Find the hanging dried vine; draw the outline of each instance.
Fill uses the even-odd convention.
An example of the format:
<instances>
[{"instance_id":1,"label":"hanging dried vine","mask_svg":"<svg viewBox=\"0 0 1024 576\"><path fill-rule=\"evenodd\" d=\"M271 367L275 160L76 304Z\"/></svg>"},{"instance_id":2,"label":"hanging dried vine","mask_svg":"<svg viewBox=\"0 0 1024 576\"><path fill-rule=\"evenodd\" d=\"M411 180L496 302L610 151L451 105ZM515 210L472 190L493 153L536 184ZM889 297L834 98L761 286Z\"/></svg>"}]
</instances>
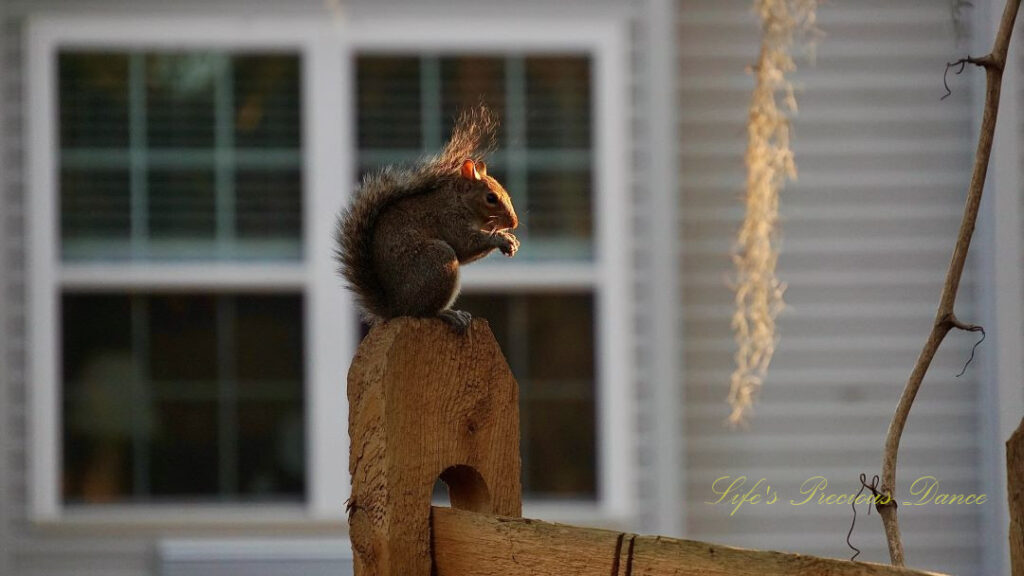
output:
<instances>
[{"instance_id":1,"label":"hanging dried vine","mask_svg":"<svg viewBox=\"0 0 1024 576\"><path fill-rule=\"evenodd\" d=\"M783 307L784 286L775 274L778 252L778 215L779 193L787 180L796 178L796 166L790 144L789 116L797 110L793 86L785 76L796 68L792 53L793 45L802 37L813 37L818 0L755 0L755 8L762 21L762 42L758 61L754 71L756 82L749 111L747 152L746 215L739 232L733 256L737 275L734 313L732 323L737 350L728 399L731 409L728 420L733 426L744 422L760 389L775 350L777 340L775 318Z\"/></svg>"}]
</instances>

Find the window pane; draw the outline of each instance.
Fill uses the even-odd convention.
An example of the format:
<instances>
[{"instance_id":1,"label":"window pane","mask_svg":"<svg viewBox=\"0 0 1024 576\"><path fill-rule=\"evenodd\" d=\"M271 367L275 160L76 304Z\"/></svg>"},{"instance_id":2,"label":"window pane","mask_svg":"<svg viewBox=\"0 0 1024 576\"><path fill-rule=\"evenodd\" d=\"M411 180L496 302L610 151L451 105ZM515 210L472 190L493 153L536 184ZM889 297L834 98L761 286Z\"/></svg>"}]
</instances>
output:
<instances>
[{"instance_id":1,"label":"window pane","mask_svg":"<svg viewBox=\"0 0 1024 576\"><path fill-rule=\"evenodd\" d=\"M577 498L591 500L596 498L596 467L594 342L593 297L590 293L567 294L534 293L518 295L462 295L455 306L487 320L520 386L521 436L524 494L531 498Z\"/></svg>"},{"instance_id":2,"label":"window pane","mask_svg":"<svg viewBox=\"0 0 1024 576\"><path fill-rule=\"evenodd\" d=\"M238 490L249 498L264 500L272 498L277 494L303 494L305 470L303 409L302 400L282 400L267 401L253 400L240 400L238 409L240 443L238 458Z\"/></svg>"},{"instance_id":3,"label":"window pane","mask_svg":"<svg viewBox=\"0 0 1024 576\"><path fill-rule=\"evenodd\" d=\"M235 186L236 193L235 224L239 238L295 240L301 237L302 215L302 192L301 173L297 170L286 171L274 170L270 171L253 169L237 171Z\"/></svg>"},{"instance_id":4,"label":"window pane","mask_svg":"<svg viewBox=\"0 0 1024 576\"><path fill-rule=\"evenodd\" d=\"M358 141L360 148L393 148L420 149L422 145L420 90L420 67L418 58L404 57L360 57L357 62L358 90Z\"/></svg>"},{"instance_id":5,"label":"window pane","mask_svg":"<svg viewBox=\"0 0 1024 576\"><path fill-rule=\"evenodd\" d=\"M527 140L530 148L590 148L590 63L588 59L577 57L526 58L526 99L528 111Z\"/></svg>"},{"instance_id":6,"label":"window pane","mask_svg":"<svg viewBox=\"0 0 1024 576\"><path fill-rule=\"evenodd\" d=\"M222 453L222 447L218 441L218 407L214 399L191 398L182 400L156 400L151 408L157 427L145 448L150 461L149 488L144 494L137 494L135 500L198 500L223 495L227 490L220 490L218 473L220 459L229 457Z\"/></svg>"},{"instance_id":7,"label":"window pane","mask_svg":"<svg viewBox=\"0 0 1024 576\"><path fill-rule=\"evenodd\" d=\"M443 141L447 141L451 135L454 121L461 111L478 105L485 101L498 118L501 121L506 107L506 75L505 60L500 58L456 57L458 58L441 58L440 63L440 81L442 104L440 128ZM502 121L499 128L497 143L499 147L506 141L506 126Z\"/></svg>"},{"instance_id":8,"label":"window pane","mask_svg":"<svg viewBox=\"0 0 1024 576\"><path fill-rule=\"evenodd\" d=\"M64 418L64 498L71 503L122 501L204 500L233 501L298 499L305 493L304 425L303 306L299 295L151 294L127 295L65 294L63 298Z\"/></svg>"},{"instance_id":9,"label":"window pane","mask_svg":"<svg viewBox=\"0 0 1024 576\"><path fill-rule=\"evenodd\" d=\"M176 259L292 260L302 258L301 104L299 58L290 54L233 54L216 51L138 52L116 53L65 51L60 54L60 117L61 251L63 260L153 260Z\"/></svg>"},{"instance_id":10,"label":"window pane","mask_svg":"<svg viewBox=\"0 0 1024 576\"><path fill-rule=\"evenodd\" d=\"M527 177L528 194L525 209L530 216L531 240L544 241L550 254L565 257L592 257L593 216L591 175L589 171L566 169L562 170L531 170Z\"/></svg>"},{"instance_id":11,"label":"window pane","mask_svg":"<svg viewBox=\"0 0 1024 576\"><path fill-rule=\"evenodd\" d=\"M155 239L175 238L197 240L213 240L216 233L216 219L215 176L212 170L185 170L152 170L149 174L149 201L148 205L150 238Z\"/></svg>"},{"instance_id":12,"label":"window pane","mask_svg":"<svg viewBox=\"0 0 1024 576\"><path fill-rule=\"evenodd\" d=\"M233 72L233 87L234 125L236 146L243 147L300 149L300 72L298 58L286 55L268 55L264 56L239 56L234 59Z\"/></svg>"},{"instance_id":13,"label":"window pane","mask_svg":"<svg viewBox=\"0 0 1024 576\"><path fill-rule=\"evenodd\" d=\"M149 309L144 312L148 326L144 333L134 337L142 336L149 345L139 352L148 355L149 377L158 386L157 390L185 389L210 401L215 400L217 393L216 386L218 378L218 329L217 322L218 302L213 295L171 295L144 299L136 304Z\"/></svg>"},{"instance_id":14,"label":"window pane","mask_svg":"<svg viewBox=\"0 0 1024 576\"><path fill-rule=\"evenodd\" d=\"M128 57L123 54L96 53L88 54L73 54L63 53L58 58L60 145L65 148L94 147L127 148L129 137L128 98Z\"/></svg>"},{"instance_id":15,"label":"window pane","mask_svg":"<svg viewBox=\"0 0 1024 576\"><path fill-rule=\"evenodd\" d=\"M189 53L185 54L148 54L145 60L145 77L146 99L145 103L146 131L145 137L152 148L212 148L215 144L215 104L214 99L215 85L223 75L224 60L222 56L209 53Z\"/></svg>"},{"instance_id":16,"label":"window pane","mask_svg":"<svg viewBox=\"0 0 1024 576\"><path fill-rule=\"evenodd\" d=\"M81 249L101 241L125 243L131 235L130 175L127 169L66 169L61 174L60 184L61 228L62 249L64 258L71 259L75 257L75 247Z\"/></svg>"},{"instance_id":17,"label":"window pane","mask_svg":"<svg viewBox=\"0 0 1024 576\"><path fill-rule=\"evenodd\" d=\"M135 490L132 471L136 464L132 450L132 431L137 414L130 401L137 368L132 356L131 327L131 304L128 298L120 296L92 295L88 296L68 295L63 298L63 329L62 338L63 364L62 416L63 440L62 444L64 477L62 484L66 499L88 499L94 502L116 501Z\"/></svg>"},{"instance_id":18,"label":"window pane","mask_svg":"<svg viewBox=\"0 0 1024 576\"><path fill-rule=\"evenodd\" d=\"M302 317L302 301L292 296L262 296L241 296L237 298L234 330L237 336L236 361L239 380L246 385L250 383L276 382L274 391L283 395L269 399L295 400L302 397L303 365L303 327L301 322L286 321ZM266 396L257 393L259 389L250 391L243 387L241 394L255 399L266 400Z\"/></svg>"}]
</instances>

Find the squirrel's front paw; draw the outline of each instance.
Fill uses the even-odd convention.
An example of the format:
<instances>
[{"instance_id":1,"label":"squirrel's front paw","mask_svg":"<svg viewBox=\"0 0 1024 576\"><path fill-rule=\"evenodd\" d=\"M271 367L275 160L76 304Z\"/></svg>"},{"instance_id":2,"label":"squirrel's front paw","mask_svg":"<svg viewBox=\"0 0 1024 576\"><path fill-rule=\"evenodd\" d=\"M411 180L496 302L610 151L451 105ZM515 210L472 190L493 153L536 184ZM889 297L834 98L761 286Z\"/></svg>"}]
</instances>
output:
<instances>
[{"instance_id":1,"label":"squirrel's front paw","mask_svg":"<svg viewBox=\"0 0 1024 576\"><path fill-rule=\"evenodd\" d=\"M502 253L509 257L514 256L520 247L520 242L515 235L507 232L502 232L498 234L502 241L498 247Z\"/></svg>"},{"instance_id":2,"label":"squirrel's front paw","mask_svg":"<svg viewBox=\"0 0 1024 576\"><path fill-rule=\"evenodd\" d=\"M470 325L472 318L471 314L465 311L449 309L445 309L438 312L438 317L450 325L457 333L462 334L466 332Z\"/></svg>"}]
</instances>

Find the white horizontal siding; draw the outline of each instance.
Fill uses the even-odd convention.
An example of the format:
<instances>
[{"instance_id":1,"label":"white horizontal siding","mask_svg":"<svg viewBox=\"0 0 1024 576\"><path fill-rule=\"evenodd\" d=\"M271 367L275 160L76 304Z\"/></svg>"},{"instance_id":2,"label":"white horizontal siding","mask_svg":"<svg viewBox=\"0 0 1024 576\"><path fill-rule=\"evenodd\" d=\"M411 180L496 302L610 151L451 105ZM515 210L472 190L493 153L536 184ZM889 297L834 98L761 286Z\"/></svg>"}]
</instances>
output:
<instances>
[{"instance_id":1,"label":"white horizontal siding","mask_svg":"<svg viewBox=\"0 0 1024 576\"><path fill-rule=\"evenodd\" d=\"M637 297L637 315L633 325L633 336L636 347L634 363L638 368L633 377L634 390L637 451L634 463L636 474L635 494L637 505L636 526L646 528L656 525L657 504L656 499L658 479L654 473L654 467L657 428L653 417L655 393L648 368L654 362L648 343L651 323L649 309L639 303L649 301L651 291L656 289L650 281L650 275L644 273L652 265L644 247L651 245L650 228L644 216L650 212L651 195L644 174L638 170L630 170L630 183L633 217L631 224L634 235L632 261L634 265L632 291ZM638 100L645 98L649 85L645 71L648 64L647 55L644 48L647 32L640 3L634 1L635 19L630 31L630 46L631 94ZM643 158L648 154L644 146L649 134L649 117L640 106L633 106L629 112L634 148L629 152L631 158Z\"/></svg>"},{"instance_id":2,"label":"white horizontal siding","mask_svg":"<svg viewBox=\"0 0 1024 576\"><path fill-rule=\"evenodd\" d=\"M973 144L968 88L941 102L943 66L955 49L947 1L893 2L878 0L821 4L818 24L826 35L817 48L816 66L801 60L795 78L800 111L794 122L793 142L800 178L781 193L782 245L778 274L788 284L786 309L778 321L780 340L761 400L748 430L732 431L723 426L734 345L729 325L732 308L730 249L743 214L745 125L753 79L744 69L757 61L759 30L750 2L683 0L679 16L679 99L681 218L686 404L688 536L739 545L849 558L845 541L851 518L850 506L806 505L743 506L732 518L724 505L708 505L713 480L723 475L767 478L783 501L799 496L799 485L810 476L825 475L837 493L856 492L859 473L878 474L885 432L897 400L931 325L961 214ZM909 419L900 454L899 493L905 496L912 480L927 473L938 477L943 491L978 492L977 369L956 378L974 343L973 335L952 334L938 354ZM964 506L901 507L901 518L908 560L914 566L961 574L976 574L980 553L978 509ZM861 506L853 541L864 551L859 560L888 561L878 516L865 517ZM974 317L974 276L969 268L958 301L958 314L967 319Z\"/></svg>"},{"instance_id":3,"label":"white horizontal siding","mask_svg":"<svg viewBox=\"0 0 1024 576\"><path fill-rule=\"evenodd\" d=\"M1015 55L1014 59L1017 65L1017 90L1016 101L1018 125L1018 136L1017 145L1019 154L1018 173L1024 179L1024 113L1020 112L1024 109L1024 39L1024 18L1018 17L1017 25L1014 34L1011 45ZM1024 245L1021 245L1018 253L1017 266L1021 276L1021 286L1024 287ZM1024 242L1024 193L1019 193L1021 224L1022 228L1021 241ZM1021 363L1021 373L1024 373L1024 354L1020 354L1019 359ZM1020 332L1021 341L1024 341L1024 324L1022 324ZM1018 190L1024 187L1024 183L1018 183ZM1024 302L1024 293L1020 293L1020 299Z\"/></svg>"},{"instance_id":4,"label":"white horizontal siding","mask_svg":"<svg viewBox=\"0 0 1024 576\"><path fill-rule=\"evenodd\" d=\"M3 499L3 548L6 573L21 574L17 553L18 534L25 529L25 492L26 446L24 364L24 265L23 242L20 237L23 231L22 163L24 150L21 105L21 24L19 20L8 16L10 7L6 7L1 21L0 50L3 72L0 141L0 153L3 157L3 169L0 173L0 190L3 221L0 225L3 271L0 277L4 287L0 291L4 309L2 330L4 334L0 363L5 375L0 381L3 386L0 421L4 428L0 467L0 495Z\"/></svg>"},{"instance_id":5,"label":"white horizontal siding","mask_svg":"<svg viewBox=\"0 0 1024 576\"><path fill-rule=\"evenodd\" d=\"M10 508L9 488L7 482L9 467L4 464L10 442L9 425L5 408L8 404L8 382L10 377L6 365L8 335L7 330L7 287L5 282L0 279L0 574L7 574L11 572L10 559L10 524L9 520ZM7 215L5 189L2 179L9 161L7 157L7 142L5 138L7 120L0 106L0 230L6 230ZM6 95L7 75L5 52L7 34L5 6L0 2L0 96ZM7 250L8 244L6 234L0 232L0 270L6 270Z\"/></svg>"}]
</instances>

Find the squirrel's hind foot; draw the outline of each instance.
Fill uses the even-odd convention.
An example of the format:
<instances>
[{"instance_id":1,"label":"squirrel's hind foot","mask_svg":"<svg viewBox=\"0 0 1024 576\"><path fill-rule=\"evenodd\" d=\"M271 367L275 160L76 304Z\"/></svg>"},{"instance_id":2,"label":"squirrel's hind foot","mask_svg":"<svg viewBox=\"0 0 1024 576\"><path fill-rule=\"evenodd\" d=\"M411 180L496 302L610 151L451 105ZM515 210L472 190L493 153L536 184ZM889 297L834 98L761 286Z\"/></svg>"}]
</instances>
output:
<instances>
[{"instance_id":1,"label":"squirrel's hind foot","mask_svg":"<svg viewBox=\"0 0 1024 576\"><path fill-rule=\"evenodd\" d=\"M468 312L459 310L445 309L438 312L438 317L447 323L459 334L465 334L469 327L473 316Z\"/></svg>"}]
</instances>

